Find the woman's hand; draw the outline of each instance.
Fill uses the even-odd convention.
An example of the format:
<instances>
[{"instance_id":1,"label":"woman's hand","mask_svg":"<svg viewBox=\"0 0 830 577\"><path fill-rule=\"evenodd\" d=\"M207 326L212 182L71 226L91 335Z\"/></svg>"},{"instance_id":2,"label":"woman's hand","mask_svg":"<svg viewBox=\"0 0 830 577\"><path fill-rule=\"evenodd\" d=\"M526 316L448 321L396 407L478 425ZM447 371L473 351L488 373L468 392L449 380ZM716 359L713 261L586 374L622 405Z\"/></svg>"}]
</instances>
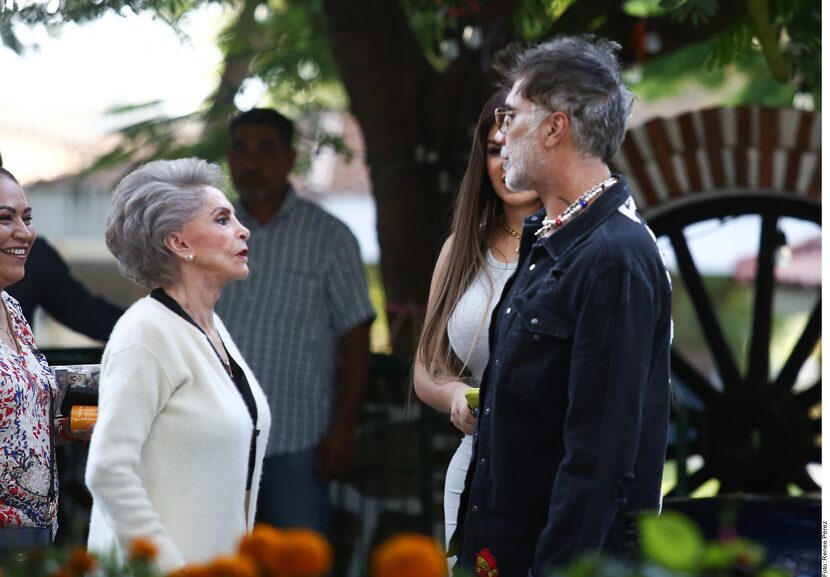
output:
<instances>
[{"instance_id":1,"label":"woman's hand","mask_svg":"<svg viewBox=\"0 0 830 577\"><path fill-rule=\"evenodd\" d=\"M95 423L91 423L86 430L81 433L75 434L77 433L70 433L75 439L86 443L90 442L93 431L95 427Z\"/></svg>"},{"instance_id":2,"label":"woman's hand","mask_svg":"<svg viewBox=\"0 0 830 577\"><path fill-rule=\"evenodd\" d=\"M54 420L55 444L60 445L75 441L89 442L94 428L94 422L83 432L76 433L71 430L70 421L70 417L63 417Z\"/></svg>"},{"instance_id":3,"label":"woman's hand","mask_svg":"<svg viewBox=\"0 0 830 577\"><path fill-rule=\"evenodd\" d=\"M473 434L475 427L475 422L476 418L468 404L464 394L470 387L466 385L456 386L453 392L450 414L450 419L454 426L466 434Z\"/></svg>"},{"instance_id":4,"label":"woman's hand","mask_svg":"<svg viewBox=\"0 0 830 577\"><path fill-rule=\"evenodd\" d=\"M466 434L473 434L475 426L475 417L465 398L464 393L472 388L462 380L438 380L431 376L421 361L416 359L413 375L413 382L416 394L424 402L436 410L450 414L450 419L454 426Z\"/></svg>"}]
</instances>

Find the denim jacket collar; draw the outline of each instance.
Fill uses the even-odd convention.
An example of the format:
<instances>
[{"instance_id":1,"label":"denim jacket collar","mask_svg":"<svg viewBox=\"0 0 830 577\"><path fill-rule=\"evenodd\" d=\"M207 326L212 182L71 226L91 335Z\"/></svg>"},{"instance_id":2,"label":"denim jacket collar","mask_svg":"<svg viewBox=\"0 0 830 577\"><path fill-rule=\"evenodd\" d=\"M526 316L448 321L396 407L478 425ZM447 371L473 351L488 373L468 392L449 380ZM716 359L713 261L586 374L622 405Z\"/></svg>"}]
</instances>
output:
<instances>
[{"instance_id":1,"label":"denim jacket collar","mask_svg":"<svg viewBox=\"0 0 830 577\"><path fill-rule=\"evenodd\" d=\"M624 177L619 174L613 174L617 179L617 183L597 197L586 211L580 214L565 226L548 237L536 240L535 244L537 244L545 249L555 261L564 256L585 237L590 234L610 216L616 212L619 208L630 196ZM525 220L528 233L536 231L541 225L542 218L545 214L543 210ZM536 216L536 221L531 220Z\"/></svg>"}]
</instances>

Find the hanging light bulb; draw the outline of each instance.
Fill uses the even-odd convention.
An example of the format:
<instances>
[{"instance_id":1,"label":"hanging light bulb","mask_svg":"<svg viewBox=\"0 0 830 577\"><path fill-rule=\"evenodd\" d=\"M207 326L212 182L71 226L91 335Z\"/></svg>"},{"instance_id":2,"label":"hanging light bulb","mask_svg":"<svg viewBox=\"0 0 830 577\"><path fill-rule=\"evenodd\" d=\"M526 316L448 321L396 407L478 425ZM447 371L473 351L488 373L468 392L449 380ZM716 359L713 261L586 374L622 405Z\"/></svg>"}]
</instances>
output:
<instances>
[{"instance_id":1,"label":"hanging light bulb","mask_svg":"<svg viewBox=\"0 0 830 577\"><path fill-rule=\"evenodd\" d=\"M482 30L480 26L466 25L462 33L462 39L465 45L468 49L475 50L481 47L482 43Z\"/></svg>"},{"instance_id":2,"label":"hanging light bulb","mask_svg":"<svg viewBox=\"0 0 830 577\"><path fill-rule=\"evenodd\" d=\"M460 48L458 40L452 38L448 38L441 41L439 45L439 52L444 58L450 61L456 60L460 55Z\"/></svg>"}]
</instances>

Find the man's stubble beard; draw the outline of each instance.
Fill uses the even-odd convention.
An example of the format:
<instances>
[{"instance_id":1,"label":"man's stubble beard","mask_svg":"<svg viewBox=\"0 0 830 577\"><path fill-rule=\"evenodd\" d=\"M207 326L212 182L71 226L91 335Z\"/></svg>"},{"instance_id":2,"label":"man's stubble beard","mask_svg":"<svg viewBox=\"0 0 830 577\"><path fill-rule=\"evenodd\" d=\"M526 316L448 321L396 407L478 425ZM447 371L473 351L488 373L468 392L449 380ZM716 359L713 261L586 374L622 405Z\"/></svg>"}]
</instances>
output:
<instances>
[{"instance_id":1,"label":"man's stubble beard","mask_svg":"<svg viewBox=\"0 0 830 577\"><path fill-rule=\"evenodd\" d=\"M538 179L537 171L542 170L544 165L541 151L526 133L517 143L508 150L508 169L506 176L505 183L510 190L535 190Z\"/></svg>"}]
</instances>

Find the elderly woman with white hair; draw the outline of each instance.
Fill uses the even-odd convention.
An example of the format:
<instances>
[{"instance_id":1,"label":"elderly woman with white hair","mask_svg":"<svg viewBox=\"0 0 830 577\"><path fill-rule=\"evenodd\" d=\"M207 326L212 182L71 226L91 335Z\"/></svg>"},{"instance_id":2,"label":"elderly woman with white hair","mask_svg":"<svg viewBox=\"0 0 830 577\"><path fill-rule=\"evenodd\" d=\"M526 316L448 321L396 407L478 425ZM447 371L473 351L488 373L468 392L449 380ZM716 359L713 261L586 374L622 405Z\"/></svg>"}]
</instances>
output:
<instances>
[{"instance_id":1,"label":"elderly woman with white hair","mask_svg":"<svg viewBox=\"0 0 830 577\"><path fill-rule=\"evenodd\" d=\"M227 283L247 278L247 230L237 219L232 205L218 188L222 175L219 167L195 158L150 162L126 176L116 188L107 222L106 241L124 276L152 290L148 296L137 301L116 324L103 355L100 380L99 417L89 451L86 480L94 500L88 545L90 550L106 553L115 548L122 556L136 538L148 539L158 547L157 566L166 573L231 552L253 523L263 454L270 424L270 411L259 385L213 308Z\"/></svg>"}]
</instances>

